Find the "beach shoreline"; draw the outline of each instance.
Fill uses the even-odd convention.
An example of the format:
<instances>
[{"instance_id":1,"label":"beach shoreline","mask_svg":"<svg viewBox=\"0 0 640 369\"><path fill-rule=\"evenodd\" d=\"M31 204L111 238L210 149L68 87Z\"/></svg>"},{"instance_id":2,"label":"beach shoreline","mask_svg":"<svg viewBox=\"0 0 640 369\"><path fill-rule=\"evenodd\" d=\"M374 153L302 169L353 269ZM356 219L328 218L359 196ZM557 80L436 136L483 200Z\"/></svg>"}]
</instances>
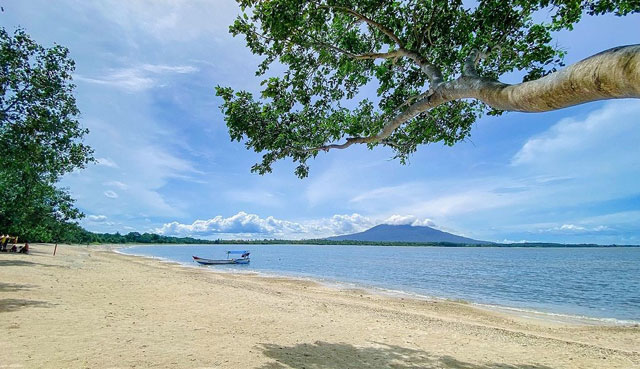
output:
<instances>
[{"instance_id":1,"label":"beach shoreline","mask_svg":"<svg viewBox=\"0 0 640 369\"><path fill-rule=\"evenodd\" d=\"M123 245L79 246L59 245L57 255L52 257L53 245L33 245L33 255L0 254L0 330L7 332L2 342L9 342L11 348L0 359L0 367L118 367L303 368L374 368L394 367L457 368L640 368L640 326L593 325L559 319L544 319L463 303L376 294L363 289L338 289L305 279L212 271L204 268L185 268L181 263L167 262L115 252Z\"/></svg>"},{"instance_id":2,"label":"beach shoreline","mask_svg":"<svg viewBox=\"0 0 640 369\"><path fill-rule=\"evenodd\" d=\"M124 250L135 247L174 246L163 244L137 245L106 245L109 250L123 255L147 258L165 263L173 263L177 266L198 268L209 272L245 275L252 275L265 278L282 278L296 280L303 282L310 281L332 289L341 290L362 290L367 293L398 299L412 299L424 301L435 301L468 304L482 310L487 310L517 317L545 322L553 321L561 324L574 325L615 326L635 326L640 325L640 321L603 317L586 316L550 311L543 311L532 308L478 302L465 299L426 295L415 292L385 287L366 285L361 283L334 279L328 279L315 276L303 276L292 274L280 273L273 271L261 271L257 270L243 271L239 269L229 269L203 266L181 262L167 258L139 253L129 253Z\"/></svg>"}]
</instances>

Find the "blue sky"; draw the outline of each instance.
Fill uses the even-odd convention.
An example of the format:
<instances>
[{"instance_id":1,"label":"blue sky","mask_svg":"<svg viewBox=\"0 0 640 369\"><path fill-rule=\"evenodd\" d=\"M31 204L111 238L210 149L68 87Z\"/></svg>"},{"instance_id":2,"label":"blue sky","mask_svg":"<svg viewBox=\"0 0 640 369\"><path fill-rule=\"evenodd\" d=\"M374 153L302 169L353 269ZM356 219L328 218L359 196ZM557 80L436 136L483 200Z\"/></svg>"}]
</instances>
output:
<instances>
[{"instance_id":1,"label":"blue sky","mask_svg":"<svg viewBox=\"0 0 640 369\"><path fill-rule=\"evenodd\" d=\"M320 154L311 164L310 177L302 181L293 175L294 164L286 161L277 164L270 175L258 176L248 170L261 156L245 149L242 144L230 142L213 88L218 84L257 92L260 80L253 76L259 60L246 50L243 38L234 38L226 31L239 10L234 1L140 0L135 1L11 0L3 4L5 12L0 14L2 25L10 30L21 25L36 41L48 46L57 43L67 46L76 62L75 84L81 124L91 130L85 141L94 148L98 164L66 176L61 184L70 188L79 208L88 215L80 223L89 230L101 232L151 231L168 235L188 235L205 238L310 238L357 232L379 223L427 225L473 238L495 241L546 241L576 243L640 243L640 100L624 100L592 103L554 112L533 114L514 113L484 118L475 124L470 140L449 148L441 145L424 146L411 158L409 165L401 166L385 148L372 151L360 147ZM639 42L640 15L624 17L588 17L571 32L560 32L554 40L568 51L566 62L571 63L611 47ZM518 74L507 76L505 82L516 82Z\"/></svg>"}]
</instances>

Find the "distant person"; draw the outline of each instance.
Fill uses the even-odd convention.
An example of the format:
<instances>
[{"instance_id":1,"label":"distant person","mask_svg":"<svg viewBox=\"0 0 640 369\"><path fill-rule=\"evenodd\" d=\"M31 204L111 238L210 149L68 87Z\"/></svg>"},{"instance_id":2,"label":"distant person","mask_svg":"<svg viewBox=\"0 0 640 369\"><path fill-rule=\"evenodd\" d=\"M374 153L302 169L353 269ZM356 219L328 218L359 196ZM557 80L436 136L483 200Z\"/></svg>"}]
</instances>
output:
<instances>
[{"instance_id":1,"label":"distant person","mask_svg":"<svg viewBox=\"0 0 640 369\"><path fill-rule=\"evenodd\" d=\"M1 240L0 243L1 241L0 247L0 251L5 252L7 251L7 245L9 240L9 236L8 235L4 235Z\"/></svg>"},{"instance_id":2,"label":"distant person","mask_svg":"<svg viewBox=\"0 0 640 369\"><path fill-rule=\"evenodd\" d=\"M18 250L16 245L15 244L10 248L9 252L17 252Z\"/></svg>"},{"instance_id":3,"label":"distant person","mask_svg":"<svg viewBox=\"0 0 640 369\"><path fill-rule=\"evenodd\" d=\"M28 242L25 242L25 245L23 247L22 246L18 252L21 253L28 254L29 252L29 247Z\"/></svg>"}]
</instances>

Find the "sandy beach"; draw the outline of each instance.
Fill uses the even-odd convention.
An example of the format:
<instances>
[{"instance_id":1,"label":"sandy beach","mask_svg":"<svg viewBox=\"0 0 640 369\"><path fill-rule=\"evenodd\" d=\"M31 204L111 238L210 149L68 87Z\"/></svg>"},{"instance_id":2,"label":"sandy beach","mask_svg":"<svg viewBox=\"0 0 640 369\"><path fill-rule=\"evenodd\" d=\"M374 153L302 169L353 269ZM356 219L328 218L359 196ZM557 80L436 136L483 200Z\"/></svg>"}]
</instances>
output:
<instances>
[{"instance_id":1,"label":"sandy beach","mask_svg":"<svg viewBox=\"0 0 640 369\"><path fill-rule=\"evenodd\" d=\"M568 321L548 320L476 307L470 304L445 301L430 301L378 295L359 290L339 290L310 281L239 274L217 273L201 267L189 268L156 260L118 254L104 246L59 246L55 257L52 245L34 245L32 255L0 254L0 368L268 368L435 368L485 369L626 368L640 368L640 327L591 325Z\"/></svg>"}]
</instances>

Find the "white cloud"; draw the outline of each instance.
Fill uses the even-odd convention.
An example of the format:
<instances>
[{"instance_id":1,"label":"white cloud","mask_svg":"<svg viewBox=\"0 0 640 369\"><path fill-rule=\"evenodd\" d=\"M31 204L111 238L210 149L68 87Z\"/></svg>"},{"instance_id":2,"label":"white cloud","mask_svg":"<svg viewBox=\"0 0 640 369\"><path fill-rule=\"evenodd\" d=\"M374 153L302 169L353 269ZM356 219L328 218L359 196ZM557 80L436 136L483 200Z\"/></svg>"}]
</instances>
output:
<instances>
[{"instance_id":1,"label":"white cloud","mask_svg":"<svg viewBox=\"0 0 640 369\"><path fill-rule=\"evenodd\" d=\"M118 69L113 69L101 76L90 77L76 74L75 79L84 82L109 86L123 89L129 92L137 92L160 86L163 75L170 74L185 74L197 72L199 69L195 67L182 65L174 66L158 64L143 64L138 66Z\"/></svg>"},{"instance_id":2,"label":"white cloud","mask_svg":"<svg viewBox=\"0 0 640 369\"><path fill-rule=\"evenodd\" d=\"M89 221L96 222L105 222L108 218L104 215L91 215L87 216L87 218Z\"/></svg>"},{"instance_id":3,"label":"white cloud","mask_svg":"<svg viewBox=\"0 0 640 369\"><path fill-rule=\"evenodd\" d=\"M111 190L108 190L104 192L104 196L105 196L109 198L115 199L119 197L117 193Z\"/></svg>"},{"instance_id":4,"label":"white cloud","mask_svg":"<svg viewBox=\"0 0 640 369\"><path fill-rule=\"evenodd\" d=\"M584 231L585 229L585 228L581 226L577 226L572 224L565 224L560 227L559 226L559 230L564 231Z\"/></svg>"},{"instance_id":5,"label":"white cloud","mask_svg":"<svg viewBox=\"0 0 640 369\"><path fill-rule=\"evenodd\" d=\"M114 179L103 183L110 186L127 192L119 194L122 201L122 210L129 209L140 214L171 214L175 216L183 215L181 209L170 201L171 199L160 194L161 190L169 180L176 179L183 181L193 181L192 176L202 173L193 167L193 163L167 151L163 148L149 143L140 143L133 147L127 147L124 153L128 158L122 180Z\"/></svg>"},{"instance_id":6,"label":"white cloud","mask_svg":"<svg viewBox=\"0 0 640 369\"><path fill-rule=\"evenodd\" d=\"M417 220L415 216L411 215L401 216L403 215L393 215L384 220L384 224L395 225L407 225L411 224Z\"/></svg>"},{"instance_id":7,"label":"white cloud","mask_svg":"<svg viewBox=\"0 0 640 369\"><path fill-rule=\"evenodd\" d=\"M196 67L190 66L177 66L161 65L147 64L143 64L140 69L154 73L158 74L163 73L168 73L187 74L197 72L200 70Z\"/></svg>"},{"instance_id":8,"label":"white cloud","mask_svg":"<svg viewBox=\"0 0 640 369\"><path fill-rule=\"evenodd\" d=\"M436 218L437 219L447 217L458 216L464 214L481 212L491 209L509 206L523 196L516 194L509 196L494 193L492 185L487 185L487 188L481 188L468 191L453 192L449 194L443 194L426 200L416 201L398 209L402 212L413 213Z\"/></svg>"},{"instance_id":9,"label":"white cloud","mask_svg":"<svg viewBox=\"0 0 640 369\"><path fill-rule=\"evenodd\" d=\"M102 166L114 168L118 168L119 166L112 160L108 158L97 158L96 160L96 164Z\"/></svg>"},{"instance_id":10,"label":"white cloud","mask_svg":"<svg viewBox=\"0 0 640 369\"><path fill-rule=\"evenodd\" d=\"M640 146L636 144L640 141L640 132L637 128L640 114L640 102L632 100L608 102L602 109L593 112L583 119L568 118L562 120L543 133L528 140L514 156L512 160L512 166L526 166L553 170L553 174L562 175L569 173L592 173L617 171L631 163L637 163L640 156Z\"/></svg>"},{"instance_id":11,"label":"white cloud","mask_svg":"<svg viewBox=\"0 0 640 369\"><path fill-rule=\"evenodd\" d=\"M226 238L289 238L293 239L310 238L319 238L363 231L379 223L373 219L357 214L340 214L327 218L298 222L294 222L275 218L271 216L263 218L255 214L249 214L242 211L230 217L217 216L207 220L197 220L190 224L184 224L177 222L171 222L153 230L157 233L167 235L190 235L202 237L211 237L222 236Z\"/></svg>"},{"instance_id":12,"label":"white cloud","mask_svg":"<svg viewBox=\"0 0 640 369\"><path fill-rule=\"evenodd\" d=\"M314 237L322 237L360 232L372 227L380 223L378 220L355 213L350 215L346 214L342 215L334 215L330 218L323 218L319 220L306 222L304 224L308 232L314 235ZM305 236L304 238L309 238Z\"/></svg>"},{"instance_id":13,"label":"white cloud","mask_svg":"<svg viewBox=\"0 0 640 369\"><path fill-rule=\"evenodd\" d=\"M87 138L87 143L93 147L98 156L118 165L117 172L103 165L90 166L81 172L67 176L63 183L71 188L79 206L93 213L108 215L111 219L126 217L128 223L132 217L158 216L169 217L178 217L185 216L185 202L177 198L166 186L171 180L180 183L191 183L199 181L203 173L196 168L191 157L179 146L186 138L155 119L149 96L145 94L133 99L122 94L114 94L111 105L99 103L95 99L84 101L84 123L91 131Z\"/></svg>"},{"instance_id":14,"label":"white cloud","mask_svg":"<svg viewBox=\"0 0 640 369\"><path fill-rule=\"evenodd\" d=\"M109 181L104 183L105 186L110 186L115 187L121 190L125 190L129 188L130 187L126 184L122 182L118 181Z\"/></svg>"},{"instance_id":15,"label":"white cloud","mask_svg":"<svg viewBox=\"0 0 640 369\"><path fill-rule=\"evenodd\" d=\"M594 233L615 231L614 229L608 226L602 225L575 224L574 224L562 224L562 225L544 229L541 229L537 232L542 233L556 233L579 234L587 234Z\"/></svg>"},{"instance_id":16,"label":"white cloud","mask_svg":"<svg viewBox=\"0 0 640 369\"><path fill-rule=\"evenodd\" d=\"M424 189L420 183L407 183L395 186L385 186L362 192L351 198L349 201L353 203L375 202L384 199L393 198L397 199L402 198L409 198L414 195L416 192Z\"/></svg>"},{"instance_id":17,"label":"white cloud","mask_svg":"<svg viewBox=\"0 0 640 369\"><path fill-rule=\"evenodd\" d=\"M150 88L154 86L155 82L152 78L140 75L138 71L131 69L126 69L112 72L103 76L95 77L86 77L81 75L77 75L73 78L78 81L115 87L123 89L132 92L142 91Z\"/></svg>"},{"instance_id":18,"label":"white cloud","mask_svg":"<svg viewBox=\"0 0 640 369\"><path fill-rule=\"evenodd\" d=\"M380 171L382 166L389 165L386 154L381 152L373 153L365 147L354 147L353 150L343 152L335 152L315 158L315 163L327 165L325 169L318 172L312 171L310 178L305 180L308 184L304 193L305 198L310 206L314 207L322 205L333 204L337 201L351 202L353 198L368 191L379 180L369 174L373 172ZM346 160L335 160L329 155L339 155L346 155ZM359 203L375 203L376 198L371 201L362 201ZM361 155L368 155L363 159L357 157ZM362 181L362 178L368 178L368 181ZM379 160L375 155L384 158Z\"/></svg>"},{"instance_id":19,"label":"white cloud","mask_svg":"<svg viewBox=\"0 0 640 369\"><path fill-rule=\"evenodd\" d=\"M504 239L501 241L497 241L498 243L511 244L522 244L532 242L536 242L538 241L522 240L516 240Z\"/></svg>"},{"instance_id":20,"label":"white cloud","mask_svg":"<svg viewBox=\"0 0 640 369\"><path fill-rule=\"evenodd\" d=\"M395 214L385 219L382 223L392 225L402 225L421 226L436 227L436 225L431 219L427 218L419 218L413 215L399 215Z\"/></svg>"},{"instance_id":21,"label":"white cloud","mask_svg":"<svg viewBox=\"0 0 640 369\"><path fill-rule=\"evenodd\" d=\"M93 4L106 18L120 25L123 29L133 33L143 32L154 37L161 42L183 42L192 40L205 35L218 38L228 35L228 27L235 14L239 13L238 5L234 2L218 0L214 2L203 0L147 0L125 1L111 0Z\"/></svg>"},{"instance_id":22,"label":"white cloud","mask_svg":"<svg viewBox=\"0 0 640 369\"><path fill-rule=\"evenodd\" d=\"M176 221L165 224L153 231L160 234L178 236L216 237L241 239L254 238L272 238L301 239L320 238L361 232L379 224L386 224L401 225L408 224L414 226L435 226L430 219L420 219L414 216L395 215L385 219L364 216L356 213L350 214L337 214L330 217L296 222L278 219L271 216L263 218L255 214L250 214L242 211L230 217L217 216L206 220L197 220L190 224L184 224Z\"/></svg>"},{"instance_id":23,"label":"white cloud","mask_svg":"<svg viewBox=\"0 0 640 369\"><path fill-rule=\"evenodd\" d=\"M218 234L243 234L266 235L275 235L297 233L303 232L303 228L300 224L277 219L273 217L262 218L255 214L249 214L244 212L240 212L230 217L217 216L207 220L197 220L190 224L183 224L176 222L167 223L155 230L157 233L171 235L191 235L210 236Z\"/></svg>"},{"instance_id":24,"label":"white cloud","mask_svg":"<svg viewBox=\"0 0 640 369\"><path fill-rule=\"evenodd\" d=\"M421 226L436 227L437 229L437 226L431 219L425 218L423 219L417 219L412 223L410 224L413 226Z\"/></svg>"}]
</instances>

